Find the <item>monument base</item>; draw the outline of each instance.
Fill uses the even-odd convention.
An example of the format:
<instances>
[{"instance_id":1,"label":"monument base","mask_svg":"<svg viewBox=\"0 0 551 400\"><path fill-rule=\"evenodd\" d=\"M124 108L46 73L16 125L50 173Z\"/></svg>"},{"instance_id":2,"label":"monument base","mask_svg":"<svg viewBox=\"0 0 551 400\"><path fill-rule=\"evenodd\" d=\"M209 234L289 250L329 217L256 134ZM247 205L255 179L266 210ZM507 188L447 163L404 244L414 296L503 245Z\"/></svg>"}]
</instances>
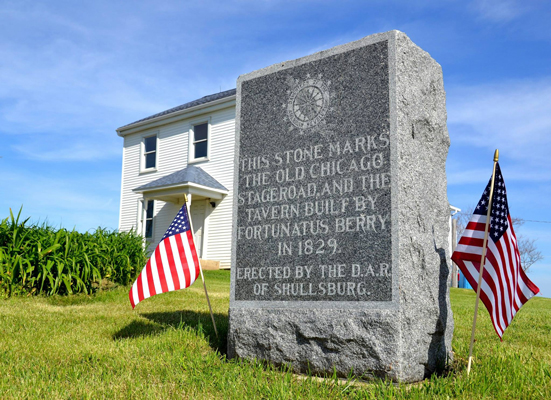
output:
<instances>
[{"instance_id":1,"label":"monument base","mask_svg":"<svg viewBox=\"0 0 551 400\"><path fill-rule=\"evenodd\" d=\"M400 325L392 313L387 311L371 312L352 310L300 310L232 309L230 313L230 324L233 328L229 337L230 357L238 356L243 358L268 360L277 365L290 365L295 372L310 373L317 375L331 374L334 368L342 378L350 373L361 378L389 377L394 380L403 380L399 373L401 365L399 343L396 332L400 331Z\"/></svg>"}]
</instances>

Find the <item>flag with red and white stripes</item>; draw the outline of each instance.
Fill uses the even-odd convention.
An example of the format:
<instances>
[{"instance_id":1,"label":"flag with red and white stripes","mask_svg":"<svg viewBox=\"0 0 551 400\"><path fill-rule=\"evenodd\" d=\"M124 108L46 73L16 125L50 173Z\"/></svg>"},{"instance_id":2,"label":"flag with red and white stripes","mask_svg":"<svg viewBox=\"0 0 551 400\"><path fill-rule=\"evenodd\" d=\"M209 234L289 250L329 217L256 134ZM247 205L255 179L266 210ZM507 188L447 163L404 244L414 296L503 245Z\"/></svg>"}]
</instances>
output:
<instances>
[{"instance_id":1,"label":"flag with red and white stripes","mask_svg":"<svg viewBox=\"0 0 551 400\"><path fill-rule=\"evenodd\" d=\"M529 280L522 268L517 242L509 212L505 186L499 165L496 163L495 181L491 209L489 230L486 257L483 271L480 298L488 310L494 327L497 334L501 339L505 330L517 312L528 300L539 292L539 288ZM491 184L490 180L452 256L452 260L457 264L473 289L477 291L485 228Z\"/></svg>"},{"instance_id":2,"label":"flag with red and white stripes","mask_svg":"<svg viewBox=\"0 0 551 400\"><path fill-rule=\"evenodd\" d=\"M200 265L193 239L187 208L185 202L168 229L130 290L129 297L133 309L141 301L154 295L186 288L194 283L200 273Z\"/></svg>"}]
</instances>

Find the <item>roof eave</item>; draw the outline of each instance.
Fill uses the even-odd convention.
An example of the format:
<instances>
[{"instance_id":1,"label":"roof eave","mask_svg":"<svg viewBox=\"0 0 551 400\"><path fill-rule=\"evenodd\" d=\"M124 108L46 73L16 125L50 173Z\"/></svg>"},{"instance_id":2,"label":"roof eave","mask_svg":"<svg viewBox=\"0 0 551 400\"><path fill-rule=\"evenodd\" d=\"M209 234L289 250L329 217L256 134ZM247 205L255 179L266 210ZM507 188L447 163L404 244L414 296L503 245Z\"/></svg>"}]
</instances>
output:
<instances>
[{"instance_id":1,"label":"roof eave","mask_svg":"<svg viewBox=\"0 0 551 400\"><path fill-rule=\"evenodd\" d=\"M152 192L169 189L182 189L188 187L196 188L210 191L218 193L226 196L229 192L228 190L219 189L199 184L192 182L180 182L182 183L154 187L146 188L137 188L132 190L136 193L143 193Z\"/></svg>"},{"instance_id":2,"label":"roof eave","mask_svg":"<svg viewBox=\"0 0 551 400\"><path fill-rule=\"evenodd\" d=\"M198 114L228 107L236 103L236 95L232 95L227 97L181 110L154 118L130 124L116 129L117 135L123 137L137 131L161 125L190 117ZM211 110L203 110L208 108L214 108Z\"/></svg>"}]
</instances>

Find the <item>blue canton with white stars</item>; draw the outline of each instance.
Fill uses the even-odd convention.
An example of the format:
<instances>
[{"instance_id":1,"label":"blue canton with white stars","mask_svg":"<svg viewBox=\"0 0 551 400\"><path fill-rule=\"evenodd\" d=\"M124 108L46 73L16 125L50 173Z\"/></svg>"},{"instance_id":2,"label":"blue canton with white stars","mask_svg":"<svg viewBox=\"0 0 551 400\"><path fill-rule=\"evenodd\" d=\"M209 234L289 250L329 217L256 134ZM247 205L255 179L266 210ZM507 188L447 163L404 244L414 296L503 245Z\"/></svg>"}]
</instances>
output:
<instances>
[{"instance_id":1,"label":"blue canton with white stars","mask_svg":"<svg viewBox=\"0 0 551 400\"><path fill-rule=\"evenodd\" d=\"M495 243L497 242L507 230L509 226L508 221L509 212L505 186L499 164L496 162L496 167L494 189L492 203L490 228L489 229L489 235ZM474 214L487 215L489 198L491 183L491 178L480 200L475 209Z\"/></svg>"},{"instance_id":2,"label":"blue canton with white stars","mask_svg":"<svg viewBox=\"0 0 551 400\"><path fill-rule=\"evenodd\" d=\"M186 204L184 204L171 224L165 234L161 240L162 242L165 238L181 233L183 233L190 229L189 219L188 216Z\"/></svg>"}]
</instances>

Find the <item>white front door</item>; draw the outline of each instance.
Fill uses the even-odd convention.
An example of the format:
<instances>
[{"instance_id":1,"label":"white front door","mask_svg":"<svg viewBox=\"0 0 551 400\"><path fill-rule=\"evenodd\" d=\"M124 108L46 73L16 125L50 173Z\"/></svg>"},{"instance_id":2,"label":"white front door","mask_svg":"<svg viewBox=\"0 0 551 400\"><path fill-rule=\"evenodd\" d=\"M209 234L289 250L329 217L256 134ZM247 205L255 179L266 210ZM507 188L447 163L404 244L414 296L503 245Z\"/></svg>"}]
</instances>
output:
<instances>
[{"instance_id":1,"label":"white front door","mask_svg":"<svg viewBox=\"0 0 551 400\"><path fill-rule=\"evenodd\" d=\"M204 200L192 201L190 207L191 221L192 219L193 231L195 240L195 244L198 256L200 259L202 256L202 250L203 236L206 204Z\"/></svg>"}]
</instances>

